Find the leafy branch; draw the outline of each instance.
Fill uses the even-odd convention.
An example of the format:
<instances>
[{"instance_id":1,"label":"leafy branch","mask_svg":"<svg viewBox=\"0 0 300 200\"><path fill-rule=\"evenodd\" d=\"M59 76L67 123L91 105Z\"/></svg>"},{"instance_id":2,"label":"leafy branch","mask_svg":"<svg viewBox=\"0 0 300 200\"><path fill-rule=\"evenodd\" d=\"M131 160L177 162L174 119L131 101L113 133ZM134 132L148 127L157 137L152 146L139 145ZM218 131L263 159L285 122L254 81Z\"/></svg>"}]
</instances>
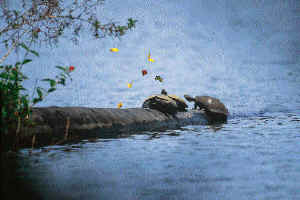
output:
<instances>
[{"instance_id":1,"label":"leafy branch","mask_svg":"<svg viewBox=\"0 0 300 200\"><path fill-rule=\"evenodd\" d=\"M2 14L0 14L0 23L5 24L0 30L1 43L3 43L6 48L13 47L19 47L18 43L21 41L30 48L32 43L37 43L41 45L45 44L50 45L58 43L60 37L63 35L77 44L80 32L84 29L89 29L91 32L93 37L97 39L106 37L107 36L120 38L122 36L129 30L135 28L136 20L129 18L127 25L120 25L114 22L103 23L96 14L97 12L97 8L104 3L104 0L76 0L69 4L65 1L61 0L32 0L31 2L27 0L22 0L22 10L10 9L3 6L0 9L2 10ZM71 34L64 34L68 28ZM4 61L7 56L3 56L0 63Z\"/></svg>"}]
</instances>

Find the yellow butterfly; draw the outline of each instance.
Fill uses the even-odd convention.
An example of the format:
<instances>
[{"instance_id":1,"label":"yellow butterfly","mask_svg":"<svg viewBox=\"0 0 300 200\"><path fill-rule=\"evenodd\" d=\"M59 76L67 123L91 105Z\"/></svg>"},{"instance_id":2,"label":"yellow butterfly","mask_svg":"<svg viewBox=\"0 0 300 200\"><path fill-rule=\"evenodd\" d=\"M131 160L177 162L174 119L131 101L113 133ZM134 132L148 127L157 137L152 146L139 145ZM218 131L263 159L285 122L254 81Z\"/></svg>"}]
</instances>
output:
<instances>
[{"instance_id":1,"label":"yellow butterfly","mask_svg":"<svg viewBox=\"0 0 300 200\"><path fill-rule=\"evenodd\" d=\"M119 103L118 103L117 107L120 109L123 105L123 103L121 102Z\"/></svg>"},{"instance_id":2,"label":"yellow butterfly","mask_svg":"<svg viewBox=\"0 0 300 200\"><path fill-rule=\"evenodd\" d=\"M120 50L117 48L111 48L110 51L113 52L118 52Z\"/></svg>"},{"instance_id":3,"label":"yellow butterfly","mask_svg":"<svg viewBox=\"0 0 300 200\"><path fill-rule=\"evenodd\" d=\"M151 55L149 51L148 57L148 61L151 62L155 62L155 61L152 57L151 59Z\"/></svg>"},{"instance_id":4,"label":"yellow butterfly","mask_svg":"<svg viewBox=\"0 0 300 200\"><path fill-rule=\"evenodd\" d=\"M127 84L128 88L131 88L132 86L132 82L128 83Z\"/></svg>"}]
</instances>

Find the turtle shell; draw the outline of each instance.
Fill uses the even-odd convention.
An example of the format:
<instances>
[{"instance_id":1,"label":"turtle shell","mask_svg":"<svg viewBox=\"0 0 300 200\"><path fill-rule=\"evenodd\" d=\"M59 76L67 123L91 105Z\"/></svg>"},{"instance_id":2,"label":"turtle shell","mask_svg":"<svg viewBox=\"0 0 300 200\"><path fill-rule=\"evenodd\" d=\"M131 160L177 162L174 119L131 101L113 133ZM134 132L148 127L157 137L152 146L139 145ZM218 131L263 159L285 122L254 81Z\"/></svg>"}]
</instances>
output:
<instances>
[{"instance_id":1,"label":"turtle shell","mask_svg":"<svg viewBox=\"0 0 300 200\"><path fill-rule=\"evenodd\" d=\"M178 111L186 111L186 109L188 106L185 101L181 98L175 95L171 94L172 95L167 95L167 96L175 101L178 107Z\"/></svg>"},{"instance_id":2,"label":"turtle shell","mask_svg":"<svg viewBox=\"0 0 300 200\"><path fill-rule=\"evenodd\" d=\"M148 108L158 110L164 113L173 114L171 115L178 113L176 112L184 110L181 104L183 102L179 102L175 99L180 97L178 97L174 98L170 97L170 95L152 95L145 100L142 106L144 108ZM174 95L171 95L172 97Z\"/></svg>"},{"instance_id":3,"label":"turtle shell","mask_svg":"<svg viewBox=\"0 0 300 200\"><path fill-rule=\"evenodd\" d=\"M210 112L214 113L223 114L227 116L229 113L227 109L223 103L219 100L215 98L208 96L196 96L195 99L195 103L201 107L199 108L203 108Z\"/></svg>"}]
</instances>

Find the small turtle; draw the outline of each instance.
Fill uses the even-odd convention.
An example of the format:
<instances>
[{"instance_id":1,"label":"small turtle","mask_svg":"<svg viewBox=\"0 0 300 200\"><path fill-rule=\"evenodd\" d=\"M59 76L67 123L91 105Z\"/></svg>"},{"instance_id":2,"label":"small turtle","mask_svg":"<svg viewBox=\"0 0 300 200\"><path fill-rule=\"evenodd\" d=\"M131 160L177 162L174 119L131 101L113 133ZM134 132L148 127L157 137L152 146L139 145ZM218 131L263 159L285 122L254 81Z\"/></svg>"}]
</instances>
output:
<instances>
[{"instance_id":1,"label":"small turtle","mask_svg":"<svg viewBox=\"0 0 300 200\"><path fill-rule=\"evenodd\" d=\"M168 95L166 91L166 90L163 89L160 95L153 95L147 98L144 102L142 106L144 108L148 108L158 110L164 113L173 115L180 111L186 111L186 109L188 106L183 99L182 99L175 95Z\"/></svg>"},{"instance_id":2,"label":"small turtle","mask_svg":"<svg viewBox=\"0 0 300 200\"><path fill-rule=\"evenodd\" d=\"M199 109L203 109L209 118L210 123L211 122L214 122L227 121L227 116L228 118L229 113L227 109L223 103L219 100L215 98L208 96L198 96L194 97L194 98L188 95L184 95L185 99L190 102L193 101L195 102L194 107L194 109L197 109L197 106Z\"/></svg>"}]
</instances>

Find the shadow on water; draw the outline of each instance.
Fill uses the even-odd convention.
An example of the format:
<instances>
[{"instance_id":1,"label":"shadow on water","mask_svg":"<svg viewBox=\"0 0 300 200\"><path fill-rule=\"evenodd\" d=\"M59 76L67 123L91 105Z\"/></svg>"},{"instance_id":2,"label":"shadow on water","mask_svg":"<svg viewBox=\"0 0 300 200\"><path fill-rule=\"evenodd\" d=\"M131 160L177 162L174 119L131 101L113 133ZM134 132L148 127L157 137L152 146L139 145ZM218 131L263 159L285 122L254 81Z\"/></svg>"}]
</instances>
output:
<instances>
[{"instance_id":1,"label":"shadow on water","mask_svg":"<svg viewBox=\"0 0 300 200\"><path fill-rule=\"evenodd\" d=\"M2 153L1 158L1 199L5 200L8 199L18 199L23 198L35 200L42 199L42 197L38 193L33 191L33 185L30 179L26 178L27 173L20 172L20 168L22 167L20 156L21 155L11 152L7 153Z\"/></svg>"}]
</instances>

